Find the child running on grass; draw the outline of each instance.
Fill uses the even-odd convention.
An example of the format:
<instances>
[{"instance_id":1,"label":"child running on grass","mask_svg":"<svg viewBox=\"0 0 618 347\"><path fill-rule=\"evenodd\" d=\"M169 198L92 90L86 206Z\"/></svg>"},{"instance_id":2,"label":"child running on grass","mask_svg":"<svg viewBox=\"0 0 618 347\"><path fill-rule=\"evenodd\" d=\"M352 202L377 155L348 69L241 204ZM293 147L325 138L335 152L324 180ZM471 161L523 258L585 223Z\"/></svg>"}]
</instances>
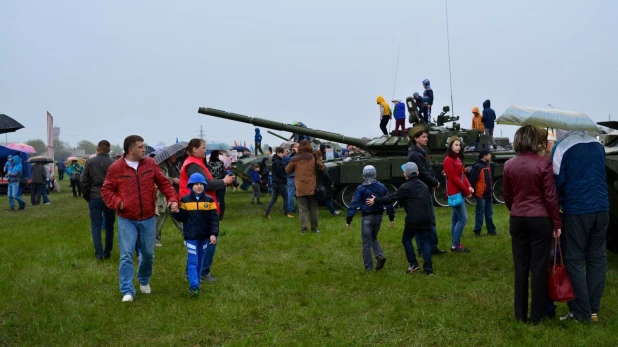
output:
<instances>
[{"instance_id":1,"label":"child running on grass","mask_svg":"<svg viewBox=\"0 0 618 347\"><path fill-rule=\"evenodd\" d=\"M251 175L252 187L253 193L251 199L251 204L254 204L254 199L257 198L257 204L261 204L260 198L261 196L261 181L262 181L260 173L260 165L256 163L256 164L253 165L253 170L250 175Z\"/></svg>"},{"instance_id":2,"label":"child running on grass","mask_svg":"<svg viewBox=\"0 0 618 347\"><path fill-rule=\"evenodd\" d=\"M204 177L199 173L195 173L190 176L187 187L192 191L181 198L179 206L179 212L172 214L173 218L183 223L183 234L188 255L187 260L187 272L189 283L189 292L191 296L198 296L200 287L200 277L202 265L208 245L216 245L219 229L219 221L215 203L213 198L204 193L207 184Z\"/></svg>"},{"instance_id":3,"label":"child running on grass","mask_svg":"<svg viewBox=\"0 0 618 347\"><path fill-rule=\"evenodd\" d=\"M346 224L347 229L350 230L350 224L358 208L360 208L362 215L362 225L361 229L362 247L364 266L366 271L370 271L374 270L372 258L372 249L377 261L375 270L381 270L384 266L386 260L377 237L382 223L382 219L385 206L390 220L389 229L394 226L395 211L391 204L376 203L369 206L363 202L372 196L379 197L388 197L388 192L384 184L376 180L377 173L375 168L369 164L363 168L363 183L357 187L348 209Z\"/></svg>"},{"instance_id":4,"label":"child running on grass","mask_svg":"<svg viewBox=\"0 0 618 347\"><path fill-rule=\"evenodd\" d=\"M405 181L396 192L390 195L381 197L372 196L365 201L368 206L376 204L389 204L397 200L403 206L406 213L405 226L402 238L402 242L409 265L406 272L411 273L417 271L419 267L411 240L415 237L420 241L421 249L424 261L423 266L425 275L429 276L433 275L433 270L431 257L432 255L430 242L431 222L431 216L430 205L432 201L427 187L423 182L418 179L418 168L416 164L412 162L408 162L401 167L404 172Z\"/></svg>"}]
</instances>

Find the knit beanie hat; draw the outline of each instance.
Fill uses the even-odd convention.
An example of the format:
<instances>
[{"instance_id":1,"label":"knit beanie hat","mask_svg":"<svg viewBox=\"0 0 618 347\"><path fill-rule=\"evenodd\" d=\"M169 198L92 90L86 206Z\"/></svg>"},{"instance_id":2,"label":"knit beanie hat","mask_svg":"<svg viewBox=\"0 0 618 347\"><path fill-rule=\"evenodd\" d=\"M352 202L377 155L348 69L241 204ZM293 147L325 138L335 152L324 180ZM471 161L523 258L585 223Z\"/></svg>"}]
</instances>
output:
<instances>
[{"instance_id":1,"label":"knit beanie hat","mask_svg":"<svg viewBox=\"0 0 618 347\"><path fill-rule=\"evenodd\" d=\"M377 173L375 167L371 165L368 165L363 168L363 172L362 175L364 179L375 179L377 175Z\"/></svg>"}]
</instances>

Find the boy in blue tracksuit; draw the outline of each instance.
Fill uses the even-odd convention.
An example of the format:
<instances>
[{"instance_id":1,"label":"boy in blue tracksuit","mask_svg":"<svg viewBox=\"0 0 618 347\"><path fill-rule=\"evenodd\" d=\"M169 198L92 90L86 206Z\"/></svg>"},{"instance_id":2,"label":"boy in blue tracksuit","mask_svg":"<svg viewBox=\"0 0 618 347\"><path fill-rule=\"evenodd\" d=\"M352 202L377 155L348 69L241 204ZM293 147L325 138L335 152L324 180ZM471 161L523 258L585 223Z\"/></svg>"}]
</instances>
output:
<instances>
[{"instance_id":1,"label":"boy in blue tracksuit","mask_svg":"<svg viewBox=\"0 0 618 347\"><path fill-rule=\"evenodd\" d=\"M375 270L381 270L384 266L386 259L377 238L382 222L383 213L385 206L390 221L389 228L393 228L395 211L392 205L379 203L370 206L365 204L365 201L373 196L378 197L383 197L388 196L388 192L384 184L376 180L376 169L370 165L366 165L363 170L363 183L357 187L349 207L346 220L346 227L350 231L350 224L358 208L360 208L362 215L362 226L361 230L363 261L366 271L373 271L372 250L377 260Z\"/></svg>"},{"instance_id":2,"label":"boy in blue tracksuit","mask_svg":"<svg viewBox=\"0 0 618 347\"><path fill-rule=\"evenodd\" d=\"M183 223L183 235L188 253L187 262L187 273L190 287L189 290L190 295L194 296L199 294L200 276L203 260L205 256L208 245L216 245L219 229L219 220L214 199L204 193L207 184L204 177L199 173L195 173L190 176L187 186L192 192L182 197L179 204L179 212L172 214L173 218Z\"/></svg>"},{"instance_id":3,"label":"boy in blue tracksuit","mask_svg":"<svg viewBox=\"0 0 618 347\"><path fill-rule=\"evenodd\" d=\"M256 163L256 164L253 165L253 171L250 173L252 184L253 193L251 199L251 204L254 204L254 199L257 198L257 204L261 204L260 198L261 196L261 185L262 179L260 173L260 165Z\"/></svg>"},{"instance_id":4,"label":"boy in blue tracksuit","mask_svg":"<svg viewBox=\"0 0 618 347\"><path fill-rule=\"evenodd\" d=\"M259 150L260 154L263 154L262 147L261 149L262 135L260 134L260 130L259 128L255 128L255 134L254 138L255 142L255 154L257 157Z\"/></svg>"}]
</instances>

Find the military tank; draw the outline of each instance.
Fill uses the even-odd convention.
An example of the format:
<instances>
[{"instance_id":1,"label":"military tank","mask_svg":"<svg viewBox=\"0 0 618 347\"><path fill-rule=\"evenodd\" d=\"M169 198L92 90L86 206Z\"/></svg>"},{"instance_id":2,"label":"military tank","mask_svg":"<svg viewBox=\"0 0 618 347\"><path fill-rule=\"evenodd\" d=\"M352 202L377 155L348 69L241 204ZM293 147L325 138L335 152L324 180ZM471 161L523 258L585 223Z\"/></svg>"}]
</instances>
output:
<instances>
[{"instance_id":1,"label":"military tank","mask_svg":"<svg viewBox=\"0 0 618 347\"><path fill-rule=\"evenodd\" d=\"M211 116L251 124L269 129L300 134L318 139L355 146L362 150L349 157L333 159L324 161L326 167L335 184L335 194L336 202L347 207L357 186L362 183L362 168L367 165L373 165L377 171L377 179L383 182L390 192L394 192L404 181L401 165L407 162L408 148L410 144L409 136L391 135L385 135L375 138L358 138L316 129L307 128L273 121L266 119L250 117L243 115L210 108L200 107L197 112ZM449 107L445 106L442 111L436 118L436 123L427 125L429 140L426 150L432 164L432 169L437 179L441 182L440 188L433 191L434 204L438 206L448 206L448 201L446 196L442 163L446 152L447 142L452 136L456 136L465 144L474 144L480 135L480 142L486 144L488 139L476 130L463 130L456 122L460 118L447 115ZM499 203L504 203L502 184L502 178L504 162L516 154L511 151L493 151L491 166L494 178L494 200ZM247 162L240 160L235 163L235 172L241 177L245 177L249 166ZM464 165L468 166L473 165L477 158L477 154L473 152L464 156ZM261 158L249 158L250 163L259 162Z\"/></svg>"}]
</instances>

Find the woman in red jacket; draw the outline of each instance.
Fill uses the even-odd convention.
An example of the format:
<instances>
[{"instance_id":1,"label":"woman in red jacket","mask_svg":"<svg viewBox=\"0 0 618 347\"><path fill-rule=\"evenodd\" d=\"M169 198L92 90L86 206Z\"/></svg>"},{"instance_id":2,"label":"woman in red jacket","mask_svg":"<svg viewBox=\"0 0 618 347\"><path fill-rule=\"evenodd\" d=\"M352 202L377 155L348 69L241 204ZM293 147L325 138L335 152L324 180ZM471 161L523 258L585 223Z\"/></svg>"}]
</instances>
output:
<instances>
[{"instance_id":1,"label":"woman in red jacket","mask_svg":"<svg viewBox=\"0 0 618 347\"><path fill-rule=\"evenodd\" d=\"M470 197L474 191L464 173L464 166L461 159L463 156L463 149L461 145L461 141L457 138L453 138L449 142L446 156L443 163L443 167L447 181L447 195L451 197L461 193L460 203L452 207L451 227L452 241L451 252L458 253L465 253L469 252L460 242L463 231L468 218L463 196Z\"/></svg>"},{"instance_id":2,"label":"woman in red jacket","mask_svg":"<svg viewBox=\"0 0 618 347\"><path fill-rule=\"evenodd\" d=\"M559 238L561 231L561 222L557 194L553 174L552 163L540 155L545 149L546 144L542 130L529 125L520 128L516 133L514 139L514 148L518 155L505 163L503 180L504 184L504 196L506 205L510 212L510 233L512 237L512 249L515 273L514 307L515 319L519 321L526 321L528 309L528 277L530 273L532 295L530 315L530 320L536 323L544 316L547 274L547 266L551 247L552 233L554 238Z\"/></svg>"}]
</instances>

